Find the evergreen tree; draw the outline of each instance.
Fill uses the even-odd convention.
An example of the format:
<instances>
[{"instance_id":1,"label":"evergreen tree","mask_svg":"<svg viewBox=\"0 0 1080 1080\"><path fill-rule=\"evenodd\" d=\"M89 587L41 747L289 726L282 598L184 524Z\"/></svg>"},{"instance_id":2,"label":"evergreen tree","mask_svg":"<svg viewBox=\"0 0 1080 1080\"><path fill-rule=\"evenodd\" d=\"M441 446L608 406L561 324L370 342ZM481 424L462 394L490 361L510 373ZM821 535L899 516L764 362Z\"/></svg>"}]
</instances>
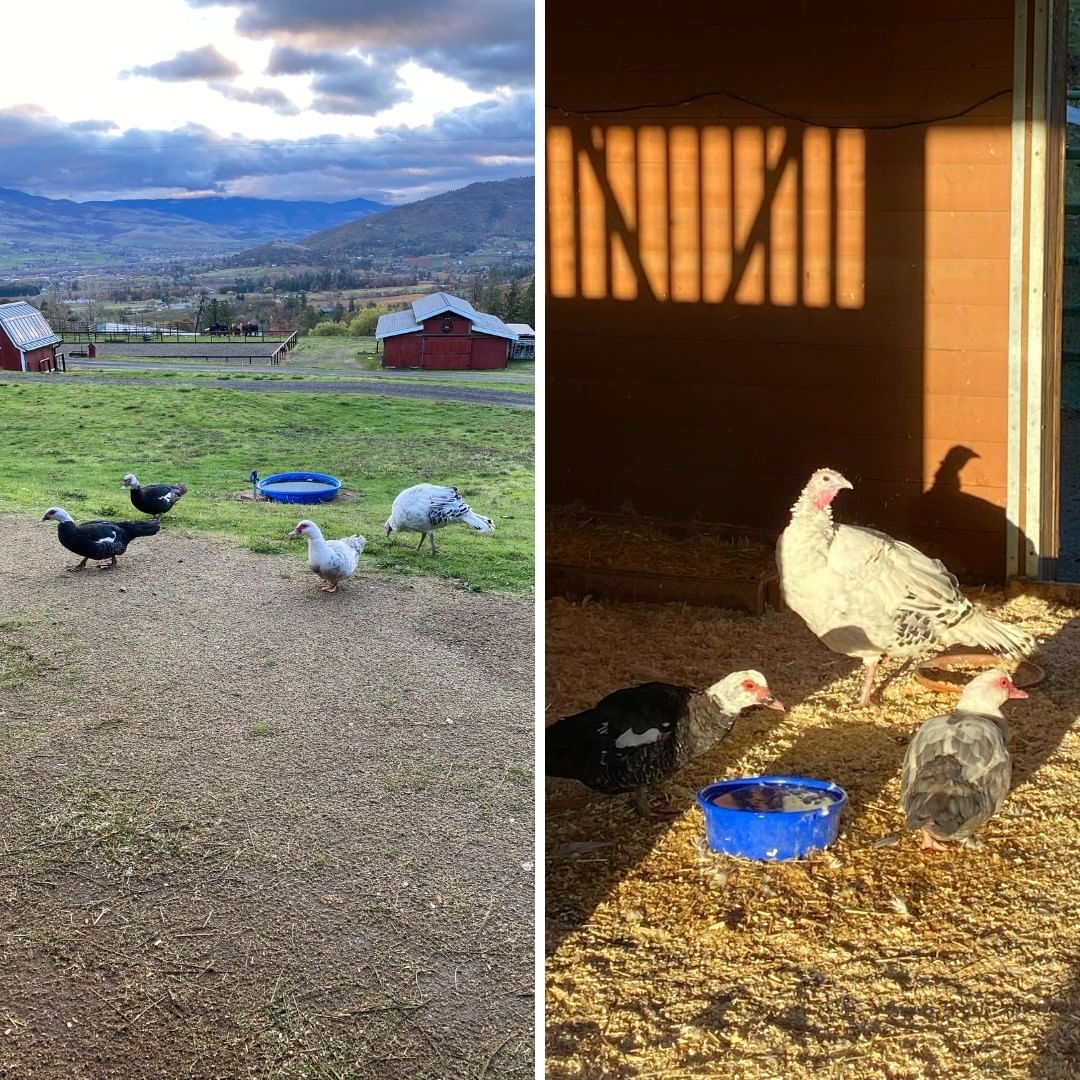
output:
<instances>
[{"instance_id":1,"label":"evergreen tree","mask_svg":"<svg viewBox=\"0 0 1080 1080\"><path fill-rule=\"evenodd\" d=\"M511 282L503 297L501 317L504 322L513 323L522 322L520 315L520 310L522 297L516 280Z\"/></svg>"},{"instance_id":2,"label":"evergreen tree","mask_svg":"<svg viewBox=\"0 0 1080 1080\"><path fill-rule=\"evenodd\" d=\"M519 303L519 310L520 318L513 320L527 324L535 329L535 278L530 278Z\"/></svg>"},{"instance_id":3,"label":"evergreen tree","mask_svg":"<svg viewBox=\"0 0 1080 1080\"><path fill-rule=\"evenodd\" d=\"M493 266L488 273L484 285L479 310L493 314L498 315L502 307L502 290L498 270Z\"/></svg>"}]
</instances>

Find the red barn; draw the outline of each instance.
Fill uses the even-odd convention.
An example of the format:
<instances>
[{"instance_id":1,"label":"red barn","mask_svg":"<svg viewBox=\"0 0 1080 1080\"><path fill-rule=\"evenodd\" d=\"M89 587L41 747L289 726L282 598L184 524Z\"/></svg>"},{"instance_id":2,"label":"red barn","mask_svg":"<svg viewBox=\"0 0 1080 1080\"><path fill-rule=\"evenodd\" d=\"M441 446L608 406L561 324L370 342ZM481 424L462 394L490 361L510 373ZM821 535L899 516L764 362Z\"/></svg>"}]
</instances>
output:
<instances>
[{"instance_id":1,"label":"red barn","mask_svg":"<svg viewBox=\"0 0 1080 1080\"><path fill-rule=\"evenodd\" d=\"M383 368L459 369L499 369L507 367L510 344L517 340L517 335L495 316L477 311L464 299L437 291L412 303L411 309L390 313L379 318L375 336L377 341L384 341Z\"/></svg>"},{"instance_id":2,"label":"red barn","mask_svg":"<svg viewBox=\"0 0 1080 1080\"><path fill-rule=\"evenodd\" d=\"M41 312L28 303L20 301L0 305L0 370L23 371L52 371L55 367L56 346L62 341L61 336L54 333Z\"/></svg>"}]
</instances>

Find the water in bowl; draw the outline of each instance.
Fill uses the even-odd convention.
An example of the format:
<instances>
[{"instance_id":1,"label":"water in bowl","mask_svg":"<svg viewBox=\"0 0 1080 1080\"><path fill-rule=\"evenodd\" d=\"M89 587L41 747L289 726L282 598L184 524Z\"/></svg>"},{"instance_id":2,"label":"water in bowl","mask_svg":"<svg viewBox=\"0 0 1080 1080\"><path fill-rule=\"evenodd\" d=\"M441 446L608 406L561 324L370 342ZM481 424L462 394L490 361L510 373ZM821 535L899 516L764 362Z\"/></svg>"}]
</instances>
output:
<instances>
[{"instance_id":1,"label":"water in bowl","mask_svg":"<svg viewBox=\"0 0 1080 1080\"><path fill-rule=\"evenodd\" d=\"M333 485L318 481L277 481L262 485L262 490L267 492L287 494L301 494L319 492L325 492L333 489Z\"/></svg>"},{"instance_id":2,"label":"water in bowl","mask_svg":"<svg viewBox=\"0 0 1080 1080\"><path fill-rule=\"evenodd\" d=\"M802 812L818 810L826 814L838 798L831 792L794 784L748 784L722 793L711 800L714 805L729 809L763 812Z\"/></svg>"}]
</instances>

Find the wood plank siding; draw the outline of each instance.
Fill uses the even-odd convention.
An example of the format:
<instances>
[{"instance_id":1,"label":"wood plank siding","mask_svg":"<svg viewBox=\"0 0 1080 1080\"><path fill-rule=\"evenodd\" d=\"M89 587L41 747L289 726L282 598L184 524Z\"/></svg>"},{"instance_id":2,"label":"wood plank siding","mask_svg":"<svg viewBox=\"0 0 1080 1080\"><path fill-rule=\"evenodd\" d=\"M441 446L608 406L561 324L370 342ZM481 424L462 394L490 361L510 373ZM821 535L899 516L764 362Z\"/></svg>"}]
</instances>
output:
<instances>
[{"instance_id":1,"label":"wood plank siding","mask_svg":"<svg viewBox=\"0 0 1080 1080\"><path fill-rule=\"evenodd\" d=\"M549 501L612 511L629 502L642 513L779 530L808 473L822 464L842 470L857 486L838 506L844 520L878 525L921 544L968 577L1001 578L1005 569L1013 3L961 0L870 7L852 2L721 5L703 2L629 10L608 0L588 5L549 0L547 75L547 481ZM979 456L951 459L935 489L938 468L957 445Z\"/></svg>"}]
</instances>

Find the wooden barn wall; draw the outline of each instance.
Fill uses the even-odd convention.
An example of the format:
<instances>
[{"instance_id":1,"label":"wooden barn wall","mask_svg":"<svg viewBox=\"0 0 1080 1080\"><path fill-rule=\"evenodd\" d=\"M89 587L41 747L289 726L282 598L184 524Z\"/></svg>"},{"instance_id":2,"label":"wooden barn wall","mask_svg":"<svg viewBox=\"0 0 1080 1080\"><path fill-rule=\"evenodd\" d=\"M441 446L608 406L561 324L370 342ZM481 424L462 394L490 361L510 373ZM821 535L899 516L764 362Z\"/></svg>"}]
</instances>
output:
<instances>
[{"instance_id":1,"label":"wooden barn wall","mask_svg":"<svg viewBox=\"0 0 1080 1080\"><path fill-rule=\"evenodd\" d=\"M26 351L27 371L35 372L48 371L54 366L55 346L45 346L38 349Z\"/></svg>"},{"instance_id":2,"label":"wooden barn wall","mask_svg":"<svg viewBox=\"0 0 1080 1080\"><path fill-rule=\"evenodd\" d=\"M0 331L0 370L21 371L21 359L19 351L3 331Z\"/></svg>"},{"instance_id":3,"label":"wooden barn wall","mask_svg":"<svg viewBox=\"0 0 1080 1080\"><path fill-rule=\"evenodd\" d=\"M383 346L383 368L404 367L419 367L421 362L421 338L419 333L397 335L384 339Z\"/></svg>"},{"instance_id":4,"label":"wooden barn wall","mask_svg":"<svg viewBox=\"0 0 1080 1080\"><path fill-rule=\"evenodd\" d=\"M808 473L822 464L842 470L857 486L837 503L842 519L884 527L945 558L958 573L999 578L1005 566L1009 215L1013 5L999 0L920 0L892 7L849 2L628 7L605 0L589 5L549 0L548 113L547 481L549 502L613 509L779 530Z\"/></svg>"},{"instance_id":5,"label":"wooden barn wall","mask_svg":"<svg viewBox=\"0 0 1080 1080\"><path fill-rule=\"evenodd\" d=\"M477 335L473 340L471 363L472 368L478 370L489 370L506 368L507 364L510 343L506 339L482 335Z\"/></svg>"}]
</instances>

